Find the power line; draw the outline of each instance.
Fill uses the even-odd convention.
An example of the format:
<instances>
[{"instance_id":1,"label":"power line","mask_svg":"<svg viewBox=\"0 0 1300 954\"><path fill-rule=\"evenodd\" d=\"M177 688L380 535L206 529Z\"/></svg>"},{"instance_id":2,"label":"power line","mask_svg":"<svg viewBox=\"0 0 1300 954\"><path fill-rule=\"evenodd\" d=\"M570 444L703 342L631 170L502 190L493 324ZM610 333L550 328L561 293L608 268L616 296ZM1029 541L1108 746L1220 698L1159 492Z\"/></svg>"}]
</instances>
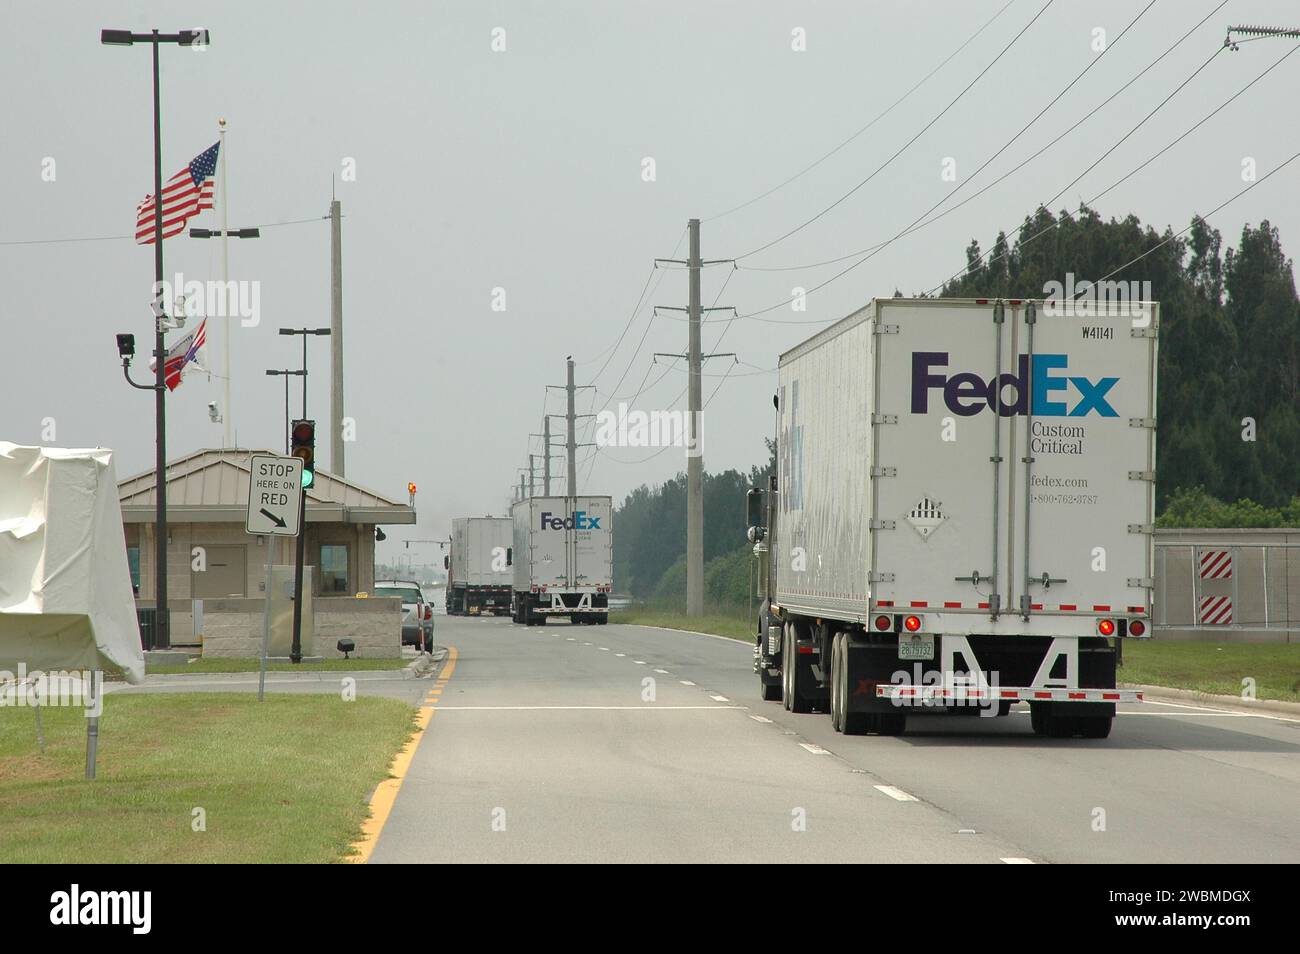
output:
<instances>
[{"instance_id":1,"label":"power line","mask_svg":"<svg viewBox=\"0 0 1300 954\"><path fill-rule=\"evenodd\" d=\"M1163 60L1202 26L1211 17L1230 1L1223 0L1219 4L1156 58L1104 100L1032 154L971 195L936 215L906 229L903 237L915 233L948 216L986 193L1042 155L1112 102ZM835 264L881 249L894 239L892 239L830 259L799 265L777 266L737 266L743 270L769 272L800 271ZM953 189L943 201L947 200L958 189ZM975 174L983 170L987 162ZM1091 62L1099 61L1100 55Z\"/></svg>"},{"instance_id":2,"label":"power line","mask_svg":"<svg viewBox=\"0 0 1300 954\"><path fill-rule=\"evenodd\" d=\"M1039 208L1045 208L1054 202L1113 152L1147 122L1176 95L1198 76L1226 47L1220 46L1170 93L1120 139L1109 147L1102 155L1045 203L1040 204ZM787 324L825 324L834 319L766 319L759 316L783 307L796 300L797 296L788 298L757 311L737 316L766 323ZM880 244L867 254L822 282L805 291L804 296L810 295L844 276L869 260L890 244L907 234L905 230L887 241ZM948 281L955 279L988 256L990 249L951 277ZM1230 102L1269 72L1271 67L1228 100ZM1165 151L1165 149L1148 159L1130 174L1134 174ZM925 293L930 294L943 287L944 283ZM1200 121L1199 125L1216 113L1217 109ZM1035 238L1049 230L1045 229L1030 238ZM1082 203L1081 208L1088 204ZM1113 188L1118 182L1109 187Z\"/></svg>"},{"instance_id":3,"label":"power line","mask_svg":"<svg viewBox=\"0 0 1300 954\"><path fill-rule=\"evenodd\" d=\"M1073 212L1062 211L1062 216L1072 218L1075 213L1082 211L1100 199L1146 167L1216 115L1270 73L1284 61L1300 49L1300 46L1293 46L1291 49L1217 107L1199 120L1137 166L1086 202L1082 202L1079 208ZM956 280L984 260L990 252L985 252L957 272L944 282L934 288L927 290L926 294L930 294L940 290L950 282ZM1056 222L1052 225L1045 227L1027 238L1017 242L1016 248L1020 249L1056 227ZM1045 203L1038 208L1046 208L1078 180L1081 176ZM1001 254L988 260L988 264L1001 260L1006 256ZM1154 112L1139 122L1139 126L1152 116ZM1138 128L1134 127L1126 137ZM1105 154L1108 156L1114 147ZM1088 169L1095 167L1096 163Z\"/></svg>"},{"instance_id":4,"label":"power line","mask_svg":"<svg viewBox=\"0 0 1300 954\"><path fill-rule=\"evenodd\" d=\"M998 54L944 108L924 125L919 131L884 162L863 179L829 205L801 224L763 245L735 257L737 260L746 258L770 248L807 227L848 199L888 166L936 123L996 64L1056 0L1047 0L1034 16Z\"/></svg>"},{"instance_id":5,"label":"power line","mask_svg":"<svg viewBox=\"0 0 1300 954\"><path fill-rule=\"evenodd\" d=\"M900 105L977 38L1017 0L1009 0L996 13L920 80L884 110L828 152L788 178L764 192L744 202L725 211L703 219L704 222L711 222L741 210L771 195L800 178L846 147Z\"/></svg>"}]
</instances>

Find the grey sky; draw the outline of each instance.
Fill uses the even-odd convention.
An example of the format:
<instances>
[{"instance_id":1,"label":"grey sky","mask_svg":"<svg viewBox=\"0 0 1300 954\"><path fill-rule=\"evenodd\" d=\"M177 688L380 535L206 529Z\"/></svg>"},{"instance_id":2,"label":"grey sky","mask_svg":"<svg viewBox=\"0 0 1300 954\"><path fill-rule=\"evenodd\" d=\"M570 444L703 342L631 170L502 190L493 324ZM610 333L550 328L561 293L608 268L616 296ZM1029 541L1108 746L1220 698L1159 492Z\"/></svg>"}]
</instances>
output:
<instances>
[{"instance_id":1,"label":"grey sky","mask_svg":"<svg viewBox=\"0 0 1300 954\"><path fill-rule=\"evenodd\" d=\"M670 256L689 216L703 217L703 257L729 258L768 242L818 212L868 174L950 100L1042 6L1044 0L1015 0L989 29L882 122L797 182L729 217L707 218L765 191L844 140L918 80L1007 2L454 2L441 3L4 3L0 80L6 98L0 168L0 242L127 234L152 178L149 50L101 47L100 28L210 28L210 50L163 49L164 178L217 140L217 117L228 118L232 228L323 216L345 157L356 160L356 181L335 184L344 212L346 412L357 420L347 476L400 500L408 479L418 482L419 527L394 529L379 558L392 557L403 538L445 537L453 515L501 512L543 413L544 385L564 382L564 355L579 359L578 383L588 384L627 321L655 256ZM57 445L115 447L120 476L153 466L152 399L122 382L112 334L133 330L147 352L152 251L125 241L0 246L5 373L0 438L38 444L51 417ZM1112 41L1145 3L1056 1L1016 45L946 116L874 180L814 224L743 264L777 266L829 259L888 239L954 187L940 177L949 156L961 183L1092 58L1095 27ZM1289 2L1233 0L1133 88L1036 162L939 223L898 242L809 299L806 313L778 309L764 318L819 321L841 317L873 296L929 289L959 269L972 236L983 246L1074 178L1215 50L1228 24L1297 25ZM1300 53L1183 143L1097 204L1102 214L1178 229L1243 188L1242 159L1253 156L1260 176L1300 148L1292 119ZM231 278L261 281L261 325L234 331L235 418L240 446L281 447L284 391L263 369L298 366L300 350L277 327L329 324L328 225L323 222L266 229L258 241L231 242ZM776 355L823 326L737 320L718 347L743 359L707 408L704 465L712 471L760 462L771 426L770 399ZM1218 0L1160 0L1072 91L953 201L971 194L1090 110L1217 5ZM1223 55L1053 208L1092 198L1291 49L1292 40L1264 40ZM648 371L651 352L683 350L687 326L668 318L651 321L647 307L597 381L596 407L649 381L636 407L666 408L686 386L684 369ZM1232 244L1244 223L1270 218L1290 252L1300 247L1299 161L1211 219ZM684 469L682 452L619 448L602 455L580 491L621 495ZM169 400L169 457L222 441L205 405L221 396L220 380L192 372ZM735 271L720 302L752 312L830 277L844 264L800 272ZM166 274L218 278L219 242L168 239ZM312 416L328 419L326 338L310 344ZM665 271L648 304L685 305L686 273ZM703 301L712 304L727 267L706 273ZM207 358L220 371L220 327L214 327ZM507 311L490 309L496 286L506 289ZM657 181L642 181L643 158L654 157ZM505 29L506 52L491 51L495 27ZM44 158L56 160L56 181L41 180ZM794 29L806 30L806 51L791 50ZM710 350L724 324L709 324L703 342ZM546 409L564 410L556 391Z\"/></svg>"}]
</instances>

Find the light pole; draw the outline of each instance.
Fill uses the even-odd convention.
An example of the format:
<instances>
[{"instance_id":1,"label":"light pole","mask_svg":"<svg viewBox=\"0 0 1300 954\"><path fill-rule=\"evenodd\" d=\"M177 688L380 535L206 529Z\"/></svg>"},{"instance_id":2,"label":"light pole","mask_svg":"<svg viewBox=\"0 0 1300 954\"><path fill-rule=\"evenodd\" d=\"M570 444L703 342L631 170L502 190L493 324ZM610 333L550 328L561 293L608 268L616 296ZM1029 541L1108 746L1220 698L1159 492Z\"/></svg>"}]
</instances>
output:
<instances>
[{"instance_id":1,"label":"light pole","mask_svg":"<svg viewBox=\"0 0 1300 954\"><path fill-rule=\"evenodd\" d=\"M305 370L291 370L287 369L279 370L268 369L264 372L269 376L283 376L285 384L285 439L286 455L290 454L290 420L289 397L289 376L305 376Z\"/></svg>"},{"instance_id":2,"label":"light pole","mask_svg":"<svg viewBox=\"0 0 1300 954\"><path fill-rule=\"evenodd\" d=\"M222 285L225 302L225 313L223 327L223 368L224 372L223 391L223 446L233 446L232 379L230 302L232 298L228 270L227 239L231 237L242 239L260 238L259 228L230 229L226 228L215 230L195 227L189 230L189 237L204 239L222 237L222 260L223 264ZM224 119L222 120L222 152L220 160L222 168L221 198L223 227L228 204L226 195L225 176Z\"/></svg>"},{"instance_id":3,"label":"light pole","mask_svg":"<svg viewBox=\"0 0 1300 954\"><path fill-rule=\"evenodd\" d=\"M306 487L300 495L299 532L296 543L296 555L294 593L295 602L292 646L290 656L291 663L300 663L302 658L300 636L302 601L301 597L306 533L305 517ZM279 328L279 335L302 335L303 353L301 374L303 386L302 419L307 419L307 335L320 335L327 336L331 334L331 328Z\"/></svg>"},{"instance_id":4,"label":"light pole","mask_svg":"<svg viewBox=\"0 0 1300 954\"><path fill-rule=\"evenodd\" d=\"M162 301L155 301L155 384L151 387L135 385L155 392L156 436L156 479L155 644L156 648L170 648L170 635L167 591L167 534L165 412L165 348ZM208 30L185 30L172 34L162 34L156 29L146 33L106 29L101 31L101 44L128 47L138 42L148 42L152 49L153 125L154 139L154 225L155 297L161 296L163 277L163 214L159 58L160 43L172 43L182 46L209 45ZM119 336L119 350L126 370L130 355L123 353L123 338ZM134 351L133 336L129 350Z\"/></svg>"}]
</instances>

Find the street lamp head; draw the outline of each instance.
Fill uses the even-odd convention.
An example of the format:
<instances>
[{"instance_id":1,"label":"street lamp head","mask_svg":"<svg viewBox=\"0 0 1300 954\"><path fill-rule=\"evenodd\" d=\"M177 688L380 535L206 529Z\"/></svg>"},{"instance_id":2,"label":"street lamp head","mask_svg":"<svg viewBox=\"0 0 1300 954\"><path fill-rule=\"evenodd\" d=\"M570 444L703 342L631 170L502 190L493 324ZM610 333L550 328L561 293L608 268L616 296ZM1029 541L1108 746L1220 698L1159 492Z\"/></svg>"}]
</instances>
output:
<instances>
[{"instance_id":1,"label":"street lamp head","mask_svg":"<svg viewBox=\"0 0 1300 954\"><path fill-rule=\"evenodd\" d=\"M189 230L189 236L193 238L200 238L205 239L213 237L211 229L194 227Z\"/></svg>"},{"instance_id":2,"label":"street lamp head","mask_svg":"<svg viewBox=\"0 0 1300 954\"><path fill-rule=\"evenodd\" d=\"M119 356L124 359L129 359L134 356L135 350L134 334L117 334L116 338Z\"/></svg>"},{"instance_id":3,"label":"street lamp head","mask_svg":"<svg viewBox=\"0 0 1300 954\"><path fill-rule=\"evenodd\" d=\"M108 45L131 46L134 42L133 35L130 30L116 30L106 29L101 31L101 44Z\"/></svg>"},{"instance_id":4,"label":"street lamp head","mask_svg":"<svg viewBox=\"0 0 1300 954\"><path fill-rule=\"evenodd\" d=\"M178 44L182 46L195 46L204 47L208 46L210 42L209 33L208 29L199 29L197 30L182 30L178 32Z\"/></svg>"}]
</instances>

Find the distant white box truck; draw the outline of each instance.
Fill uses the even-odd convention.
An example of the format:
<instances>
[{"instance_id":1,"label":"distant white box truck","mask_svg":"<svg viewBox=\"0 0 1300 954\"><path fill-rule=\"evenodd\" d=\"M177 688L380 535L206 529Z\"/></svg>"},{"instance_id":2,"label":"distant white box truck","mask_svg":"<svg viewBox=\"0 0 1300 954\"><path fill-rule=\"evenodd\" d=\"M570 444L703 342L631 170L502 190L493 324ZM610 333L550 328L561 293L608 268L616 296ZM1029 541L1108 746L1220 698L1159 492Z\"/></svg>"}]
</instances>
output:
<instances>
[{"instance_id":1,"label":"distant white box truck","mask_svg":"<svg viewBox=\"0 0 1300 954\"><path fill-rule=\"evenodd\" d=\"M512 509L513 525L513 592L512 615L515 622L532 626L557 617L568 617L571 622L605 624L608 620L608 601L612 586L612 499L606 496L551 497L530 497L515 503Z\"/></svg>"},{"instance_id":2,"label":"distant white box truck","mask_svg":"<svg viewBox=\"0 0 1300 954\"><path fill-rule=\"evenodd\" d=\"M1034 732L1055 737L1106 737L1118 702L1140 701L1140 692L1116 689L1116 666L1123 639L1151 635L1158 304L1146 302L1088 303L897 298L874 301L781 356L777 395L777 477L750 492L750 536L760 560L761 601L754 658L763 697L798 713L824 708L838 732L900 734L910 714L943 711L1006 715L1017 702L1028 702Z\"/></svg>"},{"instance_id":3,"label":"distant white box truck","mask_svg":"<svg viewBox=\"0 0 1300 954\"><path fill-rule=\"evenodd\" d=\"M445 604L447 615L503 615L510 612L513 574L508 557L512 546L513 524L510 517L486 517L453 518L449 554L444 559L444 567L448 573Z\"/></svg>"}]
</instances>

